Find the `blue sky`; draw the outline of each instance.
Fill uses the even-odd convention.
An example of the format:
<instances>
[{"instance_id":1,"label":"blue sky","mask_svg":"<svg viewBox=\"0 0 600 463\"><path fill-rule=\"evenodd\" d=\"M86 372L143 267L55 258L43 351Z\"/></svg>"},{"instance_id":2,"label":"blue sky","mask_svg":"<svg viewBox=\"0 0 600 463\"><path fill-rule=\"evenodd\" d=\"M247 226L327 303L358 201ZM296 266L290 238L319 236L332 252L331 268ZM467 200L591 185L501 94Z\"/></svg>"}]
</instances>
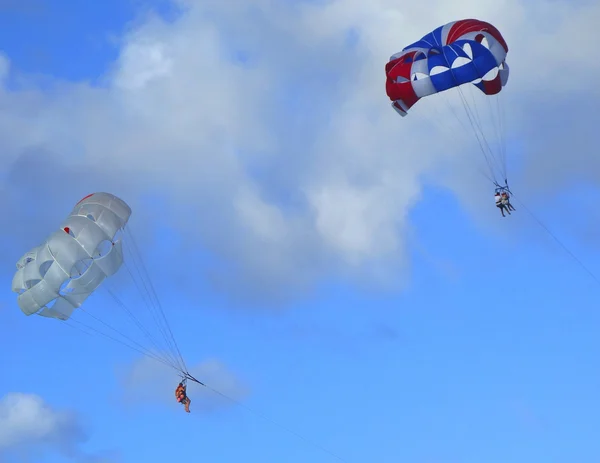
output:
<instances>
[{"instance_id":1,"label":"blue sky","mask_svg":"<svg viewBox=\"0 0 600 463\"><path fill-rule=\"evenodd\" d=\"M7 113L1 128L3 209L11 214L4 223L2 308L0 376L0 461L127 463L188 459L215 462L336 462L330 455L258 415L265 416L351 462L477 463L592 462L600 458L600 447L595 436L600 414L598 358L598 285L516 202L517 212L504 220L494 208L488 183L464 169L478 153L474 142L449 149L451 161L438 153L451 144L441 136L423 149L419 133L407 133L383 96L383 60L414 38L408 32L387 48L395 24L389 11L402 11L415 35L458 17L481 16L502 26L515 57L509 99L509 172L515 192L552 232L596 273L599 250L595 241L598 174L584 163L593 156L593 134L582 129L566 150L556 139L556 125L568 126L571 113L589 120L584 91L558 77L553 83L552 101L545 103L529 68L531 46L543 57L546 44L522 33L522 22L547 12L544 2L532 2L525 11L516 0L504 6L524 13L516 19L490 3L465 1L425 19L417 6L401 8L381 0L370 9L341 0L328 5L249 2L248 9L190 2L184 15L175 17L173 6L109 1L90 5L66 0L33 13L15 10L0 15L0 49L10 62L11 75L0 96ZM114 342L38 317L23 317L9 288L16 261L25 251L39 243L84 194L107 189L129 201L134 210L133 223L166 314L192 373L244 404L234 405L191 384L192 414L187 416L172 399L178 376L141 362L139 355ZM559 41L593 15L597 6L564 4L571 14L552 31ZM113 322L119 315L104 294L89 300L89 310ZM254 58L240 66L231 49ZM342 210L344 228L327 220ZM25 94L20 78L36 76ZM592 63L583 82L600 74ZM10 403L23 406L16 415L6 413ZM290 106L299 96L316 103ZM136 380L131 371L147 373L147 382ZM142 14L156 6L159 20ZM39 395L42 405L25 401ZM35 451L28 461L22 447ZM243 22L251 10L254 25ZM594 89L587 100L600 98ZM389 186L387 174L398 180ZM139 84L142 73L150 83Z\"/></svg>"}]
</instances>

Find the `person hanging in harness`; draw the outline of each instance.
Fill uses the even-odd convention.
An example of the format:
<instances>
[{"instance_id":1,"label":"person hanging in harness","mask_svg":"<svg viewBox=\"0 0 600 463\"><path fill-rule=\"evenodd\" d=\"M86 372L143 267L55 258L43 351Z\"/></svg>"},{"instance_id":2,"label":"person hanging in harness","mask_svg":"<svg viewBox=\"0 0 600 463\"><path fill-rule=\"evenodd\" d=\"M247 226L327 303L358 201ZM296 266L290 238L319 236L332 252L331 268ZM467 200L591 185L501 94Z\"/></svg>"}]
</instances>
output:
<instances>
[{"instance_id":1,"label":"person hanging in harness","mask_svg":"<svg viewBox=\"0 0 600 463\"><path fill-rule=\"evenodd\" d=\"M180 382L177 387L175 391L175 395L178 402L184 405L186 413L190 413L190 411L189 407L191 403L191 401L187 395L186 390L186 385L184 384L185 380L181 382Z\"/></svg>"},{"instance_id":2,"label":"person hanging in harness","mask_svg":"<svg viewBox=\"0 0 600 463\"><path fill-rule=\"evenodd\" d=\"M509 213L510 215L510 210L515 211L515 209L510 202L510 197L507 191L503 191L501 194L502 202L506 209Z\"/></svg>"},{"instance_id":3,"label":"person hanging in harness","mask_svg":"<svg viewBox=\"0 0 600 463\"><path fill-rule=\"evenodd\" d=\"M496 205L500 210L503 217L505 217L505 212L504 214L505 209L507 211L509 215L511 214L507 207L503 202L503 200L501 195L497 190L495 193L495 201Z\"/></svg>"}]
</instances>

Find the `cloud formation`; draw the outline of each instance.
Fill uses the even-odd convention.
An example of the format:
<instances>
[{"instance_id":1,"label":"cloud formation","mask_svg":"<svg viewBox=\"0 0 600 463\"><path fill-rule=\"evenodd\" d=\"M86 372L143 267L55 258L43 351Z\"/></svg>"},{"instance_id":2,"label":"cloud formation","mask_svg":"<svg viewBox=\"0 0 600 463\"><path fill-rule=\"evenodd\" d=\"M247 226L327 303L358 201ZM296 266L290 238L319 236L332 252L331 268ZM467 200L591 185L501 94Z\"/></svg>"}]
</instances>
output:
<instances>
[{"instance_id":1,"label":"cloud formation","mask_svg":"<svg viewBox=\"0 0 600 463\"><path fill-rule=\"evenodd\" d=\"M31 77L10 69L8 57L2 61L0 141L3 163L4 221L36 225L31 233L40 239L77 199L91 191L107 190L126 197L146 223L168 225L181 235L180 253L195 261L201 276L232 297L264 304L282 302L331 276L347 278L364 285L400 289L409 281L408 237L411 233L410 212L422 195L424 179L452 189L465 206L478 217L496 213L485 193L490 186L472 167L481 156L473 139L457 139L454 133L410 117L399 119L385 97L383 68L389 56L440 24L463 17L476 17L496 24L508 40L511 75L505 98L510 141L524 152L513 153L523 168L520 179L530 193L581 178L596 180L586 167L558 168L575 153L583 165L592 161L590 127L569 122L573 113L593 111L600 96L594 83L600 75L600 66L592 60L594 19L600 16L600 6L593 2L477 1L412 3L400 6L396 1L273 2L264 0L222 2L178 1L179 14L169 20L150 14L139 19L121 40L119 56L99 84L55 82L48 91ZM164 210L147 209L148 195L163 200ZM565 140L563 127L575 132L578 140ZM1 250L8 258L20 257L13 247ZM446 109L440 109L440 120L451 119ZM39 214L21 206L34 203ZM176 276L184 284L189 276L184 273ZM569 69L583 70L575 78Z\"/></svg>"},{"instance_id":2,"label":"cloud formation","mask_svg":"<svg viewBox=\"0 0 600 463\"><path fill-rule=\"evenodd\" d=\"M58 453L70 458L75 458L80 462L109 462L104 457L87 455L81 451L80 446L87 440L88 436L78 415L71 411L55 409L47 403L39 395L20 393L9 393L0 399L0 461L21 461L25 462L34 461L41 455L45 453Z\"/></svg>"}]
</instances>

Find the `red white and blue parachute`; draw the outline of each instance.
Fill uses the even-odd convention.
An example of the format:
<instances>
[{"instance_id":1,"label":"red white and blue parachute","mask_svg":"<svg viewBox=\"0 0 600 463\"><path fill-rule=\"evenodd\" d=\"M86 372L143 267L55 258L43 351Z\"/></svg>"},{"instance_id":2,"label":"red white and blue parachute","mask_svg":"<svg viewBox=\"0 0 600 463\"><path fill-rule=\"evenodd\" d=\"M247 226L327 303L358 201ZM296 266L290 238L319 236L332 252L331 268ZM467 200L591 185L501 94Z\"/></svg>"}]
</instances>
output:
<instances>
[{"instance_id":1,"label":"red white and blue parachute","mask_svg":"<svg viewBox=\"0 0 600 463\"><path fill-rule=\"evenodd\" d=\"M386 90L394 108L400 115L405 116L410 108L421 98L471 82L487 95L497 94L508 81L509 69L505 61L508 50L508 46L498 29L486 22L474 19L466 19L449 23L436 29L391 57L385 68L387 77Z\"/></svg>"},{"instance_id":2,"label":"red white and blue parachute","mask_svg":"<svg viewBox=\"0 0 600 463\"><path fill-rule=\"evenodd\" d=\"M432 113L442 110L436 105L441 101L446 102L451 112L468 132L474 132L488 166L484 175L500 189L508 189L506 166L506 149L504 135L503 111L499 99L509 77L509 69L506 61L508 46L500 31L490 23L475 19L463 19L440 26L417 41L403 48L401 52L392 55L385 67L386 77L386 92L395 111L404 117L418 101L426 97L434 99ZM454 99L464 108L468 120L462 121L459 116L461 109L455 110L448 100ZM452 122L447 118L436 117L431 121L436 125ZM496 140L496 146L489 135L484 132L487 128L491 129ZM428 109L419 112L422 117L427 115ZM486 110L490 117L488 121L481 120L486 116ZM477 108L478 100L482 108Z\"/></svg>"}]
</instances>

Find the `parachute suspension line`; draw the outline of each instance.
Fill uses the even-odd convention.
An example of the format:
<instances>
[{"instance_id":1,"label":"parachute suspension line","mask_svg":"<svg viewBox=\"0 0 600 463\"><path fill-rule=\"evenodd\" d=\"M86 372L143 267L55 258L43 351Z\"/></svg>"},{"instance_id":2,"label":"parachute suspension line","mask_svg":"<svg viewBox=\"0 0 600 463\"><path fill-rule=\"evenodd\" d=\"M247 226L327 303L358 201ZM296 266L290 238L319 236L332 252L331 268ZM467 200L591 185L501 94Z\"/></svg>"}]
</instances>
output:
<instances>
[{"instance_id":1,"label":"parachute suspension line","mask_svg":"<svg viewBox=\"0 0 600 463\"><path fill-rule=\"evenodd\" d=\"M448 99L445 96L444 92L440 92L438 95L443 99L447 107L459 124L464 130L465 132L469 132L469 129L462 119L460 118L455 109ZM495 184L495 180L493 174L493 169L489 161L484 152L484 158L485 158L491 173L491 175L486 172L481 166L477 166L477 168L481 175L482 175L491 182ZM480 144L481 147L481 141ZM483 146L482 149L483 152Z\"/></svg>"},{"instance_id":2,"label":"parachute suspension line","mask_svg":"<svg viewBox=\"0 0 600 463\"><path fill-rule=\"evenodd\" d=\"M456 133L455 128L449 124L440 122L446 120L446 114L444 114L438 109L436 105L432 105L432 110L439 117L429 117L418 111L414 112L411 118L418 119L430 125L437 125L438 128L450 130L452 133ZM449 110L454 116L459 125L464 129L465 133L470 131L468 127L458 115L454 107L446 97L445 92L441 92L435 95L435 98L441 98L444 102ZM481 166L477 165L477 171L484 177L492 183L496 183L493 177L487 172ZM492 172L492 170L488 162L488 166Z\"/></svg>"},{"instance_id":3,"label":"parachute suspension line","mask_svg":"<svg viewBox=\"0 0 600 463\"><path fill-rule=\"evenodd\" d=\"M598 283L600 284L600 279L571 251L562 243L542 221L535 216L531 210L526 207L524 203L513 195L512 194L512 198L516 199L522 208L526 210L529 215L541 226L560 247L562 247L565 252L573 258L576 263Z\"/></svg>"},{"instance_id":4,"label":"parachute suspension line","mask_svg":"<svg viewBox=\"0 0 600 463\"><path fill-rule=\"evenodd\" d=\"M449 124L440 122L447 120L446 114L444 114L438 109L437 105L432 105L432 111L435 112L438 117L432 117L426 116L421 112L417 111L410 117L417 118L430 125L436 125L440 128L449 130L454 134L456 134L456 128ZM449 101L445 92L439 92L433 96L436 98L442 99L447 108L452 114L459 125L463 128L465 133L473 133L458 114L453 104ZM495 178L479 165L476 166L478 172L489 181L494 184L496 183ZM486 157L489 170L493 173L493 169Z\"/></svg>"},{"instance_id":5,"label":"parachute suspension line","mask_svg":"<svg viewBox=\"0 0 600 463\"><path fill-rule=\"evenodd\" d=\"M462 90L461 85L457 85L457 89L472 128L475 129L475 124L479 130L481 134L482 139L486 146L488 150L490 155L493 159L493 152L490 147L488 143L483 130L471 108L470 109L469 104ZM486 153L480 140L476 133L477 138L483 153L487 160ZM448 67L451 73L455 80L457 80L451 65L448 62L449 66ZM459 57L458 53L451 47L457 58ZM492 172L492 176L494 176L493 171ZM469 86L474 84L470 83Z\"/></svg>"},{"instance_id":6,"label":"parachute suspension line","mask_svg":"<svg viewBox=\"0 0 600 463\"><path fill-rule=\"evenodd\" d=\"M494 174L494 160L493 152L478 121L477 120L461 88L457 86L458 93L472 128L474 132L482 152L488 162L492 176L492 177L497 178Z\"/></svg>"},{"instance_id":7,"label":"parachute suspension line","mask_svg":"<svg viewBox=\"0 0 600 463\"><path fill-rule=\"evenodd\" d=\"M142 278L142 282L147 289L149 288L148 294L153 298L159 319L163 324L158 323L165 336L165 340L172 350L173 355L177 358L177 362L180 366L181 370L185 372L187 369L184 359L181 353L169 324L146 266L145 265L134 237L132 233L128 231L129 236L132 243L132 254L137 261L139 266L135 266L140 270L140 275L144 275L148 283Z\"/></svg>"},{"instance_id":8,"label":"parachute suspension line","mask_svg":"<svg viewBox=\"0 0 600 463\"><path fill-rule=\"evenodd\" d=\"M421 119L431 125L437 125L441 128L448 129L455 133L455 128L448 124L442 124L440 121L446 120L446 115L441 113L437 106L433 105L432 110L440 117L426 117L420 112L414 113L412 117ZM458 114L453 104L449 101L445 92L439 92L433 97L442 99L447 109L451 112L455 119L465 132L472 132L463 120ZM488 158L480 140L478 140L490 173L487 172L478 165L477 169L480 174L492 183L496 184L493 166Z\"/></svg>"},{"instance_id":9,"label":"parachute suspension line","mask_svg":"<svg viewBox=\"0 0 600 463\"><path fill-rule=\"evenodd\" d=\"M474 92L471 92L471 97L475 111L469 106L469 103L463 92L462 86L458 85L457 89L461 98L463 105L473 129L475 132L475 125L479 129L479 133L483 142L482 144L479 137L476 132L476 134L478 141L490 168L490 173L495 180L494 170L482 146L484 144L485 145L491 158L495 163L499 170L504 180L507 179L505 162L503 163L501 159L499 160L494 156L494 152L491 148L482 126L481 121L475 100ZM454 76L454 73L450 65L450 71ZM474 85L472 84L468 84L470 88ZM458 58L458 53L455 52L457 56Z\"/></svg>"},{"instance_id":10,"label":"parachute suspension line","mask_svg":"<svg viewBox=\"0 0 600 463\"><path fill-rule=\"evenodd\" d=\"M93 337L93 335L90 331L94 329L86 325L73 319L68 319L70 320L63 320L61 324L63 324L70 327L71 328L81 332L87 335L88 336ZM83 325L86 329L81 328L71 323L71 322L75 322L81 324L79 325ZM86 330L91 330L89 331Z\"/></svg>"},{"instance_id":11,"label":"parachute suspension line","mask_svg":"<svg viewBox=\"0 0 600 463\"><path fill-rule=\"evenodd\" d=\"M144 350L141 350L121 340L99 330L91 326L77 320L71 318L67 321L63 321L63 323L88 335L93 337L93 335L78 327L70 323L75 323L82 326L91 331L106 338L114 341L124 346L145 356L164 364L169 367L174 368L172 365L166 362L162 359Z\"/></svg>"},{"instance_id":12,"label":"parachute suspension line","mask_svg":"<svg viewBox=\"0 0 600 463\"><path fill-rule=\"evenodd\" d=\"M153 307L152 301L148 299L149 296L140 283L134 274L127 262L124 262L124 266L131 279L132 279L140 294L143 301L162 335L163 340L166 346L159 347L159 350L164 351L174 364L178 364L177 356L173 353L173 349L169 347L167 335L158 318L155 312L155 307Z\"/></svg>"},{"instance_id":13,"label":"parachute suspension line","mask_svg":"<svg viewBox=\"0 0 600 463\"><path fill-rule=\"evenodd\" d=\"M497 140L497 150L493 150L498 153L497 154L498 167L503 179L506 179L506 163L503 155L502 146L502 135L501 130L499 126L499 119L497 116L497 110L492 102L492 99L496 100L498 94L493 96L489 95L486 99L491 119L491 123L494 128L494 134ZM470 91L473 96L473 90L471 87Z\"/></svg>"},{"instance_id":14,"label":"parachute suspension line","mask_svg":"<svg viewBox=\"0 0 600 463\"><path fill-rule=\"evenodd\" d=\"M148 292L148 295L152 298L159 317L157 323L161 329L167 343L171 348L173 353L177 359L177 363L181 366L181 370L185 372L187 371L187 367L164 312L156 291L140 253L135 239L132 233L126 227L125 231L128 235L132 244L131 248L134 261L137 260L137 264L136 267L141 277L144 286ZM144 281L144 276L147 281ZM162 325L159 320L162 320Z\"/></svg>"},{"instance_id":15,"label":"parachute suspension line","mask_svg":"<svg viewBox=\"0 0 600 463\"><path fill-rule=\"evenodd\" d=\"M112 331L121 336L133 345L137 346L136 350L143 353L148 356L156 359L160 359L164 363L173 366L170 362L167 362L167 360L162 358L145 347L139 343L112 326L80 306L79 310L100 323Z\"/></svg>"},{"instance_id":16,"label":"parachute suspension line","mask_svg":"<svg viewBox=\"0 0 600 463\"><path fill-rule=\"evenodd\" d=\"M431 109L438 117L425 116L422 112L416 111L412 114L411 118L418 119L429 125L437 125L439 128L449 130L454 134L456 134L455 127L447 123L440 122L447 120L446 114L444 114L438 109L437 105L432 105ZM453 115L456 120L466 133L471 131L456 111L454 107L446 97L445 92L439 92L433 96L443 100L447 108ZM479 165L477 165L477 170L481 175L494 184L496 183L495 179L484 169ZM488 168L493 174L493 169L488 161Z\"/></svg>"},{"instance_id":17,"label":"parachute suspension line","mask_svg":"<svg viewBox=\"0 0 600 463\"><path fill-rule=\"evenodd\" d=\"M128 262L124 262L124 267L136 286L149 312L152 316L161 333L166 346L165 350L169 352L169 354L173 356L173 362L178 363L176 355L173 348L169 342L168 334L162 323L158 314L158 309L150 293L147 282L144 279L137 262L137 257L130 248L126 249L128 250L137 274L137 278Z\"/></svg>"},{"instance_id":18,"label":"parachute suspension line","mask_svg":"<svg viewBox=\"0 0 600 463\"><path fill-rule=\"evenodd\" d=\"M488 108L491 119L491 123L494 127L494 134L497 140L497 155L493 155L496 150L492 151L490 148L490 155L498 162L497 166L504 182L507 183L507 167L505 151L505 139L498 107L498 98L500 94L495 95L489 95L486 99ZM474 94L478 91L471 85L469 90L474 100L475 100ZM501 187L495 177L491 180L497 187ZM479 126L483 136L483 131L479 123Z\"/></svg>"},{"instance_id":19,"label":"parachute suspension line","mask_svg":"<svg viewBox=\"0 0 600 463\"><path fill-rule=\"evenodd\" d=\"M130 308L109 288L106 288L106 290L116 303L120 307L126 312L130 319L139 329L158 352L162 350L157 341L151 334L143 325ZM175 359L170 357L167 355L165 360L169 360L171 364L176 364ZM168 352L165 354L171 354Z\"/></svg>"},{"instance_id":20,"label":"parachute suspension line","mask_svg":"<svg viewBox=\"0 0 600 463\"><path fill-rule=\"evenodd\" d=\"M69 321L73 322L85 327L99 335L116 342L128 348L165 365L192 379L197 383L202 384L197 380L189 375L181 358L181 354L173 348L161 348L158 342L152 336L135 315L133 311L109 288L105 288L109 294L115 301L127 314L147 338L150 342L159 352L154 352L120 331L95 315L80 307L79 310L103 325L107 328L126 340L126 342L94 327L72 318ZM154 311L163 310L152 306L156 304L151 298L152 294L137 265L136 266L140 279L136 278L126 261L122 262L141 295L148 309L162 333L168 347L170 343L169 335ZM133 259L140 261L140 257L131 252ZM68 325L73 328L77 328L86 334L91 335L91 334L73 325ZM166 318L162 312L163 319L166 323Z\"/></svg>"},{"instance_id":21,"label":"parachute suspension line","mask_svg":"<svg viewBox=\"0 0 600 463\"><path fill-rule=\"evenodd\" d=\"M489 169L489 175L482 174L487 178L494 183L496 183L496 177L494 174L494 170L493 163L490 159L488 154L485 149L484 144L477 131L468 108L468 104L466 104L464 96L460 87L457 87L458 92L460 97L472 130L476 138L482 152L487 165ZM464 126L459 116L453 111L456 117L462 123L460 124Z\"/></svg>"},{"instance_id":22,"label":"parachute suspension line","mask_svg":"<svg viewBox=\"0 0 600 463\"><path fill-rule=\"evenodd\" d=\"M478 105L476 99L474 91L473 93L474 86L471 84L468 85L469 91L469 93L473 110L474 116L475 121L477 121L477 125L479 129L482 133L483 135L483 131L481 122L482 118L479 112Z\"/></svg>"},{"instance_id":23,"label":"parachute suspension line","mask_svg":"<svg viewBox=\"0 0 600 463\"><path fill-rule=\"evenodd\" d=\"M489 98L487 99L490 106L490 112L497 115L497 123L495 119L494 124L497 130L497 134L499 145L499 153L501 165L502 165L504 180L507 181L507 149L503 107L502 103L503 93L499 92L494 98L496 105L495 112L492 106L493 104Z\"/></svg>"},{"instance_id":24,"label":"parachute suspension line","mask_svg":"<svg viewBox=\"0 0 600 463\"><path fill-rule=\"evenodd\" d=\"M497 124L498 131L499 143L499 154L501 159L501 163L503 168L504 178L505 182L507 182L508 173L507 162L507 147L505 125L503 120L502 103L502 92L496 95L495 101L496 100L498 126Z\"/></svg>"},{"instance_id":25,"label":"parachute suspension line","mask_svg":"<svg viewBox=\"0 0 600 463\"><path fill-rule=\"evenodd\" d=\"M481 123L481 119L478 112L476 103L473 104L475 110L471 107L468 100L463 91L463 86L458 86L457 89L461 98L461 100L466 111L470 115L469 119L472 123L472 127L476 127L479 131L479 133L488 151L488 154L494 159L493 151L488 141L484 131ZM474 84L470 83L465 85L471 86ZM471 95L474 102L474 96L472 92Z\"/></svg>"},{"instance_id":26,"label":"parachute suspension line","mask_svg":"<svg viewBox=\"0 0 600 463\"><path fill-rule=\"evenodd\" d=\"M505 106L504 101L506 97L503 92L500 92L497 99L496 99L499 117L500 123L500 127L503 135L502 144L502 148L504 156L506 157L507 150L506 135L506 123Z\"/></svg>"},{"instance_id":27,"label":"parachute suspension line","mask_svg":"<svg viewBox=\"0 0 600 463\"><path fill-rule=\"evenodd\" d=\"M485 135L472 110L469 105L460 85L455 88L457 89L468 119L479 144L482 152L490 170L491 177L495 179L493 164L484 147L484 143L489 152L489 156L494 160L493 152L490 147ZM449 62L448 67L455 80L457 80ZM477 132L476 125L481 133L481 139ZM458 53L453 50L457 57L459 57Z\"/></svg>"},{"instance_id":28,"label":"parachute suspension line","mask_svg":"<svg viewBox=\"0 0 600 463\"><path fill-rule=\"evenodd\" d=\"M177 365L180 370L182 366L172 346L170 346L168 336L165 329L162 325L160 319L157 314L157 310L152 301L147 291L144 291L145 286L142 278L141 284L139 280L134 274L130 266L124 261L123 265L138 290L143 301L148 311L152 317L159 330L160 331L163 343L157 343L162 345L162 347L159 345L158 350L164 352L164 354L172 364Z\"/></svg>"},{"instance_id":29,"label":"parachute suspension line","mask_svg":"<svg viewBox=\"0 0 600 463\"><path fill-rule=\"evenodd\" d=\"M497 183L494 167L494 161L498 161L494 158L492 149L490 147L483 130L476 119L460 86L457 89L469 121L482 151L490 169L490 174ZM479 134L477 131L479 128Z\"/></svg>"},{"instance_id":30,"label":"parachute suspension line","mask_svg":"<svg viewBox=\"0 0 600 463\"><path fill-rule=\"evenodd\" d=\"M130 319L138 328L146 338L153 345L156 350L161 351L158 343L152 336L144 327L139 320L124 302L110 289L106 287L106 290L116 303L120 307L126 312Z\"/></svg>"}]
</instances>

